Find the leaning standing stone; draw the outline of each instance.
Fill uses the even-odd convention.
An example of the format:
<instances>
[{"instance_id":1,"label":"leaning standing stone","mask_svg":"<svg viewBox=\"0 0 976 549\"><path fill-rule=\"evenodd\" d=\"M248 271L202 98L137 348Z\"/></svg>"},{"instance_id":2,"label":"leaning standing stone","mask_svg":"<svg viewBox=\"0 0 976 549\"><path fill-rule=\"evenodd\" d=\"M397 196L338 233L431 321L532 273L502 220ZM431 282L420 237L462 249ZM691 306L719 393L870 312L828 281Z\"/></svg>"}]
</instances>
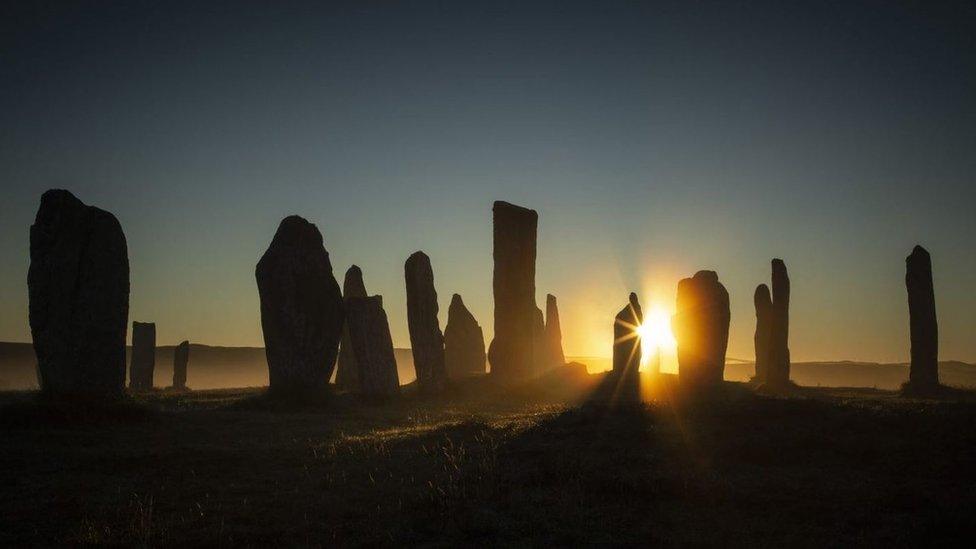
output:
<instances>
[{"instance_id":1,"label":"leaning standing stone","mask_svg":"<svg viewBox=\"0 0 976 549\"><path fill-rule=\"evenodd\" d=\"M547 294L547 301L545 331L546 346L548 354L549 367L557 367L565 364L565 358L562 346L561 337L561 327L559 314L556 297L551 294Z\"/></svg>"},{"instance_id":2,"label":"leaning standing stone","mask_svg":"<svg viewBox=\"0 0 976 549\"><path fill-rule=\"evenodd\" d=\"M272 242L256 266L256 277L261 303L261 319L268 363L271 392L283 394L318 394L326 388L335 364L344 317L342 295L333 274L328 252L324 248L321 234L315 225L298 216L289 216L281 222Z\"/></svg>"},{"instance_id":3,"label":"leaning standing stone","mask_svg":"<svg viewBox=\"0 0 976 549\"><path fill-rule=\"evenodd\" d=\"M355 363L355 358L348 332L348 327L344 324L338 358L338 370L336 376L336 385L342 389L353 392L358 391L358 369ZM347 301L352 298L367 297L361 269L353 264L346 272L343 285L343 300Z\"/></svg>"},{"instance_id":4,"label":"leaning standing stone","mask_svg":"<svg viewBox=\"0 0 976 549\"><path fill-rule=\"evenodd\" d=\"M418 384L422 392L437 392L444 388L446 381L446 370L444 354L444 339L439 327L438 316L439 309L429 256L420 251L411 255L405 263L408 327Z\"/></svg>"},{"instance_id":5,"label":"leaning standing stone","mask_svg":"<svg viewBox=\"0 0 976 549\"><path fill-rule=\"evenodd\" d=\"M938 332L930 254L922 246L915 246L912 252L906 259L906 284L908 296L910 322L911 358L908 386L911 390L924 392L936 390L939 386L938 359Z\"/></svg>"},{"instance_id":6,"label":"leaning standing stone","mask_svg":"<svg viewBox=\"0 0 976 549\"><path fill-rule=\"evenodd\" d=\"M679 366L679 381L684 387L694 388L716 386L722 382L728 341L730 316L729 295L714 271L700 271L690 278L679 281L677 292L676 313L671 321L677 344L677 355Z\"/></svg>"},{"instance_id":7,"label":"leaning standing stone","mask_svg":"<svg viewBox=\"0 0 976 549\"><path fill-rule=\"evenodd\" d=\"M186 390L187 370L189 355L189 342L185 340L175 347L174 352L173 375L173 387L178 390Z\"/></svg>"},{"instance_id":8,"label":"leaning standing stone","mask_svg":"<svg viewBox=\"0 0 976 549\"><path fill-rule=\"evenodd\" d=\"M538 215L536 211L497 200L493 206L493 254L494 330L495 336L489 348L489 359L492 377L507 380L529 377L535 371L534 330L536 310L535 300L536 240Z\"/></svg>"},{"instance_id":9,"label":"leaning standing stone","mask_svg":"<svg viewBox=\"0 0 976 549\"><path fill-rule=\"evenodd\" d=\"M35 221L30 230L30 266L28 276L29 320L42 392L51 396L78 395L116 397L122 394L125 381L125 352L129 298L129 269L126 240L119 222L111 213L84 204L66 190L48 190L42 197Z\"/></svg>"},{"instance_id":10,"label":"leaning standing stone","mask_svg":"<svg viewBox=\"0 0 976 549\"><path fill-rule=\"evenodd\" d=\"M141 391L151 390L153 386L155 359L155 323L149 323L133 322L131 363L130 372L130 389Z\"/></svg>"},{"instance_id":11,"label":"leaning standing stone","mask_svg":"<svg viewBox=\"0 0 976 549\"><path fill-rule=\"evenodd\" d=\"M445 362L449 378L459 378L472 375L480 375L485 373L486 358L483 331L472 314L465 306L459 294L454 294L449 308L447 325L444 332L445 352Z\"/></svg>"},{"instance_id":12,"label":"leaning standing stone","mask_svg":"<svg viewBox=\"0 0 976 549\"><path fill-rule=\"evenodd\" d=\"M388 397L397 394L399 390L399 380L393 345L386 314L382 305L382 296L352 297L346 301L347 311L347 322L351 346L357 358L355 364L358 369L357 376L359 382L356 392L368 397Z\"/></svg>"}]
</instances>

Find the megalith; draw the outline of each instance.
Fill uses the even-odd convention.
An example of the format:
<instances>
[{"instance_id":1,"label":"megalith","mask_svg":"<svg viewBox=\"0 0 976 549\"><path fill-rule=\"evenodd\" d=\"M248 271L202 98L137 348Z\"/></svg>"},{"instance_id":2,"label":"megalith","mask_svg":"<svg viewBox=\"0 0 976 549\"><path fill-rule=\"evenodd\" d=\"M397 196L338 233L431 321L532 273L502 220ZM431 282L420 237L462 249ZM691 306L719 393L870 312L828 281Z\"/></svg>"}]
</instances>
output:
<instances>
[{"instance_id":1,"label":"megalith","mask_svg":"<svg viewBox=\"0 0 976 549\"><path fill-rule=\"evenodd\" d=\"M533 362L533 375L538 375L549 369L549 355L546 338L545 323L544 312L536 306L532 328L533 338L533 351L535 358Z\"/></svg>"},{"instance_id":2,"label":"megalith","mask_svg":"<svg viewBox=\"0 0 976 549\"><path fill-rule=\"evenodd\" d=\"M465 306L459 294L453 294L448 313L448 320L444 333L445 364L449 378L459 378L467 376L484 374L486 358L483 331L472 314Z\"/></svg>"},{"instance_id":3,"label":"megalith","mask_svg":"<svg viewBox=\"0 0 976 549\"><path fill-rule=\"evenodd\" d=\"M358 369L355 363L355 356L349 336L348 327L344 324L342 333L337 365L336 384L339 388L353 392L358 391ZM361 268L353 264L346 272L342 289L344 302L352 298L367 297Z\"/></svg>"},{"instance_id":4,"label":"megalith","mask_svg":"<svg viewBox=\"0 0 976 549\"><path fill-rule=\"evenodd\" d=\"M179 390L186 390L188 359L189 361L189 342L184 340L174 348L173 375L173 388Z\"/></svg>"},{"instance_id":5,"label":"megalith","mask_svg":"<svg viewBox=\"0 0 976 549\"><path fill-rule=\"evenodd\" d=\"M154 323L133 322L132 329L132 344L129 387L133 390L142 391L151 390L153 386L155 361L155 352L156 332Z\"/></svg>"},{"instance_id":6,"label":"megalith","mask_svg":"<svg viewBox=\"0 0 976 549\"><path fill-rule=\"evenodd\" d=\"M565 365L565 356L563 350L561 336L561 326L556 296L547 293L545 329L545 337L549 366L554 367Z\"/></svg>"},{"instance_id":7,"label":"megalith","mask_svg":"<svg viewBox=\"0 0 976 549\"><path fill-rule=\"evenodd\" d=\"M938 355L938 331L930 253L922 247L917 245L906 259L906 285L908 297L910 328L911 358L909 374L909 388L915 391L931 391L939 388Z\"/></svg>"},{"instance_id":8,"label":"megalith","mask_svg":"<svg viewBox=\"0 0 976 549\"><path fill-rule=\"evenodd\" d=\"M369 297L351 297L346 300L346 319L351 347L356 357L355 366L358 370L357 375L358 382L354 392L373 398L382 398L396 395L399 391L399 380L394 350L387 317L383 307L381 295Z\"/></svg>"},{"instance_id":9,"label":"megalith","mask_svg":"<svg viewBox=\"0 0 976 549\"><path fill-rule=\"evenodd\" d=\"M791 363L788 341L789 337L789 322L790 282L785 264L782 259L773 259L771 263L772 274L771 278L772 286L772 315L768 374L766 381L773 386L781 387L789 384Z\"/></svg>"},{"instance_id":10,"label":"megalith","mask_svg":"<svg viewBox=\"0 0 976 549\"><path fill-rule=\"evenodd\" d=\"M633 401L639 399L639 370L642 353L642 347L638 330L643 321L643 314L636 293L630 293L628 304L616 315L613 328L612 373L615 379L617 388L615 392L616 398L626 401Z\"/></svg>"},{"instance_id":11,"label":"megalith","mask_svg":"<svg viewBox=\"0 0 976 549\"><path fill-rule=\"evenodd\" d=\"M756 328L754 337L755 355L755 382L760 384L767 383L771 354L771 349L773 306L770 292L767 284L759 284L754 294L754 300L756 315Z\"/></svg>"},{"instance_id":12,"label":"megalith","mask_svg":"<svg viewBox=\"0 0 976 549\"><path fill-rule=\"evenodd\" d=\"M677 343L677 355L679 367L679 382L683 387L700 388L716 386L723 380L730 321L729 294L714 271L699 271L693 277L680 280L677 290L676 312L672 319L672 327Z\"/></svg>"},{"instance_id":13,"label":"megalith","mask_svg":"<svg viewBox=\"0 0 976 549\"><path fill-rule=\"evenodd\" d=\"M68 396L114 397L123 394L126 374L126 341L129 301L129 269L126 240L119 222L111 213L83 203L66 190L49 190L42 195L34 223L30 229L30 265L28 275L29 321L42 392L50 396Z\"/></svg>"},{"instance_id":14,"label":"megalith","mask_svg":"<svg viewBox=\"0 0 976 549\"><path fill-rule=\"evenodd\" d=\"M446 372L443 335L439 326L438 315L439 309L431 264L428 256L419 250L410 256L405 263L408 326L418 385L421 391L429 393L442 390L446 383Z\"/></svg>"},{"instance_id":15,"label":"megalith","mask_svg":"<svg viewBox=\"0 0 976 549\"><path fill-rule=\"evenodd\" d=\"M340 289L334 277L328 253L324 247L322 237L315 225L298 216L289 216L282 221L270 245L258 263L255 271L261 306L261 321L269 370L270 393L293 394L317 394L326 388L335 364L344 317L344 309Z\"/></svg>"}]
</instances>

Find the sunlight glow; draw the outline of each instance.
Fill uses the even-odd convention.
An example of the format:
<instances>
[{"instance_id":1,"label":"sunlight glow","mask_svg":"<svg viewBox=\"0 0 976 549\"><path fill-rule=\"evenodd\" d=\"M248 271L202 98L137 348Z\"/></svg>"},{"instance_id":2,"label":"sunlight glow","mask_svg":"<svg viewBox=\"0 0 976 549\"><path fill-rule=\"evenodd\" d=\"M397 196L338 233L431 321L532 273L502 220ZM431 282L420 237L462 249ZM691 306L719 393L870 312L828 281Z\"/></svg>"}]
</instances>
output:
<instances>
[{"instance_id":1,"label":"sunlight glow","mask_svg":"<svg viewBox=\"0 0 976 549\"><path fill-rule=\"evenodd\" d=\"M671 330L670 316L663 308L656 306L645 313L642 325L637 328L637 333L641 339L642 347L641 364L645 364L659 353L672 353L676 347L676 342Z\"/></svg>"}]
</instances>

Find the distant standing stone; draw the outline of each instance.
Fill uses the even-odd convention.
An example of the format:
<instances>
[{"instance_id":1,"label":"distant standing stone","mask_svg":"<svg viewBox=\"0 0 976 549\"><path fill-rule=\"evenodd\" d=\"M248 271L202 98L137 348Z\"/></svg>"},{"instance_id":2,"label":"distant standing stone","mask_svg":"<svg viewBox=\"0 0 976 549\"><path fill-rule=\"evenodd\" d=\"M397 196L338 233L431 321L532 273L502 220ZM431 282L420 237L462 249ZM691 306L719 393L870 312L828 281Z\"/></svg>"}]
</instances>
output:
<instances>
[{"instance_id":1,"label":"distant standing stone","mask_svg":"<svg viewBox=\"0 0 976 549\"><path fill-rule=\"evenodd\" d=\"M770 361L772 329L773 306L769 289L767 285L761 284L755 289L754 300L756 315L756 329L754 337L755 353L755 364L756 370L755 381L761 384L767 382Z\"/></svg>"},{"instance_id":2,"label":"distant standing stone","mask_svg":"<svg viewBox=\"0 0 976 549\"><path fill-rule=\"evenodd\" d=\"M348 327L344 324L338 358L338 370L336 376L336 385L342 389L353 392L358 391L358 369L355 362L355 357L349 337ZM347 301L352 298L367 297L361 269L357 265L352 265L345 274L343 286L343 300Z\"/></svg>"},{"instance_id":3,"label":"distant standing stone","mask_svg":"<svg viewBox=\"0 0 976 549\"><path fill-rule=\"evenodd\" d=\"M449 378L459 378L472 375L480 375L485 373L486 358L483 331L472 314L465 306L459 294L453 294L448 313L448 321L444 333L446 367Z\"/></svg>"},{"instance_id":4,"label":"distant standing stone","mask_svg":"<svg viewBox=\"0 0 976 549\"><path fill-rule=\"evenodd\" d=\"M352 297L346 300L347 314L347 324L352 348L357 358L355 364L358 369L357 376L359 381L356 392L368 397L381 398L396 395L399 391L399 382L394 350L387 317L382 304L382 296Z\"/></svg>"},{"instance_id":5,"label":"distant standing stone","mask_svg":"<svg viewBox=\"0 0 976 549\"><path fill-rule=\"evenodd\" d=\"M43 194L30 235L30 266L28 276L29 320L42 391L49 396L80 395L107 397L121 396L126 374L126 341L129 299L129 269L126 240L119 222L111 213L84 204L66 190L49 190Z\"/></svg>"},{"instance_id":6,"label":"distant standing stone","mask_svg":"<svg viewBox=\"0 0 976 549\"><path fill-rule=\"evenodd\" d=\"M173 377L173 388L180 390L186 390L187 370L189 355L189 342L185 340L174 348Z\"/></svg>"},{"instance_id":7,"label":"distant standing stone","mask_svg":"<svg viewBox=\"0 0 976 549\"><path fill-rule=\"evenodd\" d=\"M551 294L547 294L545 334L546 345L548 352L548 359L550 367L557 367L565 364L565 358L562 346L561 335L561 327L559 314L556 297Z\"/></svg>"},{"instance_id":8,"label":"distant standing stone","mask_svg":"<svg viewBox=\"0 0 976 549\"><path fill-rule=\"evenodd\" d=\"M447 376L444 352L444 338L439 326L438 315L439 309L432 270L429 257L419 250L411 255L405 263L405 271L408 325L412 350L419 388L424 392L437 392L444 388Z\"/></svg>"},{"instance_id":9,"label":"distant standing stone","mask_svg":"<svg viewBox=\"0 0 976 549\"><path fill-rule=\"evenodd\" d=\"M906 259L906 283L908 298L910 323L911 359L909 377L909 385L912 389L920 391L930 391L939 388L938 355L938 331L930 253L921 246L915 246L912 252Z\"/></svg>"},{"instance_id":10,"label":"distant standing stone","mask_svg":"<svg viewBox=\"0 0 976 549\"><path fill-rule=\"evenodd\" d=\"M789 330L790 282L785 264L781 259L773 259L771 263L772 273L772 313L769 364L767 382L774 386L782 387L789 383L791 364L790 353L788 344Z\"/></svg>"},{"instance_id":11,"label":"distant standing stone","mask_svg":"<svg viewBox=\"0 0 976 549\"><path fill-rule=\"evenodd\" d=\"M729 295L714 271L700 271L692 277L681 280L677 287L676 313L671 321L677 345L677 355L679 366L679 381L683 386L700 388L719 385L723 380L730 321Z\"/></svg>"},{"instance_id":12,"label":"distant standing stone","mask_svg":"<svg viewBox=\"0 0 976 549\"><path fill-rule=\"evenodd\" d=\"M261 320L269 369L270 389L271 393L300 394L318 394L326 388L335 364L344 317L342 295L333 274L328 252L324 248L321 234L315 225L298 216L289 216L282 221L269 247L256 266L256 277L261 303Z\"/></svg>"},{"instance_id":13,"label":"distant standing stone","mask_svg":"<svg viewBox=\"0 0 976 549\"><path fill-rule=\"evenodd\" d=\"M133 322L131 363L130 374L130 388L139 391L151 390L153 386L154 375L156 331L154 323Z\"/></svg>"}]
</instances>

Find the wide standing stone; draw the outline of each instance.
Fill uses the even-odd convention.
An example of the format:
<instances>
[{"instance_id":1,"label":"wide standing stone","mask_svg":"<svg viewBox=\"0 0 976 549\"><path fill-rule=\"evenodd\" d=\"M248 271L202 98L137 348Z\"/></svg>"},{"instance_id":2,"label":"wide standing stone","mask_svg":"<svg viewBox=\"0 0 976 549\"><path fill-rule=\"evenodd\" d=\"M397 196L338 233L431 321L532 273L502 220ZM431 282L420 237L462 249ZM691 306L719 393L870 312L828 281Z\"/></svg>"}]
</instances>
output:
<instances>
[{"instance_id":1,"label":"wide standing stone","mask_svg":"<svg viewBox=\"0 0 976 549\"><path fill-rule=\"evenodd\" d=\"M453 294L448 313L448 321L444 333L445 360L447 372L450 378L459 378L467 376L484 374L486 358L483 331L472 314L465 306L459 294Z\"/></svg>"},{"instance_id":2,"label":"wide standing stone","mask_svg":"<svg viewBox=\"0 0 976 549\"><path fill-rule=\"evenodd\" d=\"M723 380L730 321L729 295L714 271L699 271L693 277L681 280L677 287L676 313L671 322L677 344L677 355L679 366L679 382L686 387L699 387L716 386Z\"/></svg>"},{"instance_id":3,"label":"wide standing stone","mask_svg":"<svg viewBox=\"0 0 976 549\"><path fill-rule=\"evenodd\" d=\"M447 381L444 351L444 338L439 327L438 314L439 310L431 265L428 256L420 251L410 255L405 264L408 327L419 388L424 392L436 392L442 389Z\"/></svg>"},{"instance_id":4,"label":"wide standing stone","mask_svg":"<svg viewBox=\"0 0 976 549\"><path fill-rule=\"evenodd\" d=\"M152 389L154 378L156 332L154 323L133 322L132 337L132 347L129 385L131 389L143 391Z\"/></svg>"},{"instance_id":5,"label":"wide standing stone","mask_svg":"<svg viewBox=\"0 0 976 549\"><path fill-rule=\"evenodd\" d=\"M111 213L84 204L66 190L48 190L42 197L35 221L30 230L30 265L28 275L29 320L42 391L49 395L120 396L124 390L126 357L125 352L129 298L129 269L126 240L119 222Z\"/></svg>"},{"instance_id":6,"label":"wide standing stone","mask_svg":"<svg viewBox=\"0 0 976 549\"><path fill-rule=\"evenodd\" d=\"M354 392L358 391L358 369L355 362L355 357L349 337L348 327L344 324L340 345L336 378L336 385L342 389ZM346 271L343 286L343 300L347 301L352 298L367 297L361 269L357 265L353 265Z\"/></svg>"},{"instance_id":7,"label":"wide standing stone","mask_svg":"<svg viewBox=\"0 0 976 549\"><path fill-rule=\"evenodd\" d=\"M767 285L761 284L755 289L754 300L756 315L756 329L754 337L755 353L755 381L760 384L768 382L771 347L773 306L769 289Z\"/></svg>"},{"instance_id":8,"label":"wide standing stone","mask_svg":"<svg viewBox=\"0 0 976 549\"><path fill-rule=\"evenodd\" d=\"M780 387L789 384L791 363L788 341L789 335L789 318L790 282L785 264L781 259L773 259L771 263L772 273L772 315L768 374L766 381L771 385Z\"/></svg>"},{"instance_id":9,"label":"wide standing stone","mask_svg":"<svg viewBox=\"0 0 976 549\"><path fill-rule=\"evenodd\" d=\"M356 357L357 376L358 382L356 392L368 397L380 398L396 395L399 390L399 380L394 350L387 317L382 304L382 297L378 295L370 297L351 297L346 300L346 325L348 326L349 340Z\"/></svg>"},{"instance_id":10,"label":"wide standing stone","mask_svg":"<svg viewBox=\"0 0 976 549\"><path fill-rule=\"evenodd\" d=\"M562 346L561 337L561 327L559 314L556 297L551 294L547 294L546 313L545 336L549 366L554 367L565 365L565 357Z\"/></svg>"},{"instance_id":11,"label":"wide standing stone","mask_svg":"<svg viewBox=\"0 0 976 549\"><path fill-rule=\"evenodd\" d=\"M939 388L938 357L938 331L930 254L922 246L915 246L912 252L906 259L906 283L908 298L910 323L911 357L909 376L909 385L912 390L929 391Z\"/></svg>"},{"instance_id":12,"label":"wide standing stone","mask_svg":"<svg viewBox=\"0 0 976 549\"><path fill-rule=\"evenodd\" d=\"M269 368L270 388L271 393L302 393L315 394L325 389L335 364L344 317L344 312L341 292L333 274L328 252L324 248L321 234L315 225L298 216L289 216L282 221L268 249L257 264L256 277L261 303L261 319Z\"/></svg>"},{"instance_id":13,"label":"wide standing stone","mask_svg":"<svg viewBox=\"0 0 976 549\"><path fill-rule=\"evenodd\" d=\"M173 386L175 389L182 390L186 389L187 373L187 369L189 357L189 342L185 340L174 348L173 377Z\"/></svg>"},{"instance_id":14,"label":"wide standing stone","mask_svg":"<svg viewBox=\"0 0 976 549\"><path fill-rule=\"evenodd\" d=\"M538 212L501 201L496 201L493 206L493 258L494 328L495 336L489 348L489 359L492 375L500 379L516 379L529 376L535 371L534 332L536 309L535 299L536 239L538 220Z\"/></svg>"}]
</instances>

